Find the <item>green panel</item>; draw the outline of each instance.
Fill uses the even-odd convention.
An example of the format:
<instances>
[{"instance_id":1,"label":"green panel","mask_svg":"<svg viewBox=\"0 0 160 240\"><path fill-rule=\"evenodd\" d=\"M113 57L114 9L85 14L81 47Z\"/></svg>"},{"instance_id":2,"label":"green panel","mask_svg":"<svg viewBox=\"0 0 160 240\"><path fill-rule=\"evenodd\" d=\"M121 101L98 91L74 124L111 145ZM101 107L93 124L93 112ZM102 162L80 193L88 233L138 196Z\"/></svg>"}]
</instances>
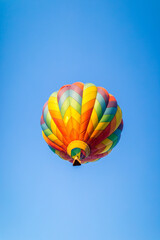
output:
<instances>
[{"instance_id":1,"label":"green panel","mask_svg":"<svg viewBox=\"0 0 160 240\"><path fill-rule=\"evenodd\" d=\"M48 111L46 118L46 123L49 129L51 130L51 116L49 112Z\"/></svg>"},{"instance_id":2,"label":"green panel","mask_svg":"<svg viewBox=\"0 0 160 240\"><path fill-rule=\"evenodd\" d=\"M70 97L70 104L80 115L81 113L81 106L74 98Z\"/></svg>"},{"instance_id":3,"label":"green panel","mask_svg":"<svg viewBox=\"0 0 160 240\"><path fill-rule=\"evenodd\" d=\"M98 117L98 120L99 122L103 114L102 112L102 108L101 105L97 99L96 99L95 103L94 108L96 112Z\"/></svg>"},{"instance_id":4,"label":"green panel","mask_svg":"<svg viewBox=\"0 0 160 240\"><path fill-rule=\"evenodd\" d=\"M49 147L55 154L55 149L49 146Z\"/></svg>"},{"instance_id":5,"label":"green panel","mask_svg":"<svg viewBox=\"0 0 160 240\"><path fill-rule=\"evenodd\" d=\"M65 113L68 108L70 104L70 101L68 96L67 98L62 105L61 110L61 114L63 119L65 114Z\"/></svg>"},{"instance_id":6,"label":"green panel","mask_svg":"<svg viewBox=\"0 0 160 240\"><path fill-rule=\"evenodd\" d=\"M100 122L111 122L114 116L115 115L103 115L102 120L101 118Z\"/></svg>"},{"instance_id":7,"label":"green panel","mask_svg":"<svg viewBox=\"0 0 160 240\"><path fill-rule=\"evenodd\" d=\"M89 87L95 86L95 85L91 83L88 83L84 85L84 90Z\"/></svg>"},{"instance_id":8,"label":"green panel","mask_svg":"<svg viewBox=\"0 0 160 240\"><path fill-rule=\"evenodd\" d=\"M117 135L113 133L107 138L114 142L115 141L116 141L118 137L117 136Z\"/></svg>"},{"instance_id":9,"label":"green panel","mask_svg":"<svg viewBox=\"0 0 160 240\"><path fill-rule=\"evenodd\" d=\"M44 134L47 136L51 135L52 133L49 128L45 130L44 129Z\"/></svg>"},{"instance_id":10,"label":"green panel","mask_svg":"<svg viewBox=\"0 0 160 240\"><path fill-rule=\"evenodd\" d=\"M116 145L118 142L118 137L117 140L113 142L113 143L110 149L109 150L113 149Z\"/></svg>"},{"instance_id":11,"label":"green panel","mask_svg":"<svg viewBox=\"0 0 160 240\"><path fill-rule=\"evenodd\" d=\"M72 149L71 153L71 157L72 157L78 154L81 150L80 148L76 148Z\"/></svg>"},{"instance_id":12,"label":"green panel","mask_svg":"<svg viewBox=\"0 0 160 240\"><path fill-rule=\"evenodd\" d=\"M51 97L57 97L57 95L58 91L53 93L52 92Z\"/></svg>"},{"instance_id":13,"label":"green panel","mask_svg":"<svg viewBox=\"0 0 160 240\"><path fill-rule=\"evenodd\" d=\"M68 96L62 105L61 110L62 119L64 117L65 113L69 106L73 107L77 112L79 112L80 115L81 113L81 105L73 98L69 96L69 98Z\"/></svg>"}]
</instances>

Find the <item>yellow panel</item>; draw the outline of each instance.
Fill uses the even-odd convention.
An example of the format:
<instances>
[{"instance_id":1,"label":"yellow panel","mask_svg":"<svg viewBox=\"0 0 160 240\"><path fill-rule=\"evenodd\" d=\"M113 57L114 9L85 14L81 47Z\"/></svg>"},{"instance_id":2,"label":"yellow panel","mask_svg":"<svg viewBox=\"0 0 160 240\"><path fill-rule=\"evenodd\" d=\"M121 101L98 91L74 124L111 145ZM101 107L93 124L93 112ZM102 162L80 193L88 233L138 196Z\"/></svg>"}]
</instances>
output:
<instances>
[{"instance_id":1,"label":"yellow panel","mask_svg":"<svg viewBox=\"0 0 160 240\"><path fill-rule=\"evenodd\" d=\"M109 139L107 138L103 140L102 143L107 146L108 145L112 144L113 142Z\"/></svg>"},{"instance_id":2,"label":"yellow panel","mask_svg":"<svg viewBox=\"0 0 160 240\"><path fill-rule=\"evenodd\" d=\"M52 131L56 136L55 132L56 134L56 131L57 127L55 123L51 118L51 127Z\"/></svg>"},{"instance_id":3,"label":"yellow panel","mask_svg":"<svg viewBox=\"0 0 160 240\"><path fill-rule=\"evenodd\" d=\"M103 130L108 126L109 122L99 122L96 128L96 130Z\"/></svg>"},{"instance_id":4,"label":"yellow panel","mask_svg":"<svg viewBox=\"0 0 160 240\"><path fill-rule=\"evenodd\" d=\"M97 87L96 86L92 86L87 88L83 91L83 97L84 97L91 92L97 92Z\"/></svg>"},{"instance_id":5,"label":"yellow panel","mask_svg":"<svg viewBox=\"0 0 160 240\"><path fill-rule=\"evenodd\" d=\"M58 97L52 97L52 95L49 99L49 103L56 104L54 103L58 103L57 98Z\"/></svg>"},{"instance_id":6,"label":"yellow panel","mask_svg":"<svg viewBox=\"0 0 160 240\"><path fill-rule=\"evenodd\" d=\"M63 120L65 125L67 125L68 122L71 116L71 110L69 106L65 113Z\"/></svg>"},{"instance_id":7,"label":"yellow panel","mask_svg":"<svg viewBox=\"0 0 160 240\"><path fill-rule=\"evenodd\" d=\"M65 113L65 114L63 119L66 126L71 116L80 124L80 115L75 109L70 106L69 106Z\"/></svg>"},{"instance_id":8,"label":"yellow panel","mask_svg":"<svg viewBox=\"0 0 160 240\"><path fill-rule=\"evenodd\" d=\"M117 129L121 122L122 118L122 112L119 106L117 106L117 111L115 116L116 118L116 125L115 129Z\"/></svg>"},{"instance_id":9,"label":"yellow panel","mask_svg":"<svg viewBox=\"0 0 160 240\"><path fill-rule=\"evenodd\" d=\"M81 115L73 108L71 106L71 114L74 119L80 124L80 119Z\"/></svg>"},{"instance_id":10,"label":"yellow panel","mask_svg":"<svg viewBox=\"0 0 160 240\"><path fill-rule=\"evenodd\" d=\"M66 115L66 117L64 117L64 120L63 118L65 126L67 126L67 124L69 120L71 117L71 115ZM66 128L66 130L67 130L67 129Z\"/></svg>"},{"instance_id":11,"label":"yellow panel","mask_svg":"<svg viewBox=\"0 0 160 240\"><path fill-rule=\"evenodd\" d=\"M111 144L107 145L105 149L101 152L101 154L107 152L111 147L113 143L113 141Z\"/></svg>"},{"instance_id":12,"label":"yellow panel","mask_svg":"<svg viewBox=\"0 0 160 240\"><path fill-rule=\"evenodd\" d=\"M53 142L58 139L57 138L54 134L52 134L47 137Z\"/></svg>"},{"instance_id":13,"label":"yellow panel","mask_svg":"<svg viewBox=\"0 0 160 240\"><path fill-rule=\"evenodd\" d=\"M89 101L93 99L96 99L97 91L93 91L95 92L91 92L85 96L83 96L82 102L82 106Z\"/></svg>"},{"instance_id":14,"label":"yellow panel","mask_svg":"<svg viewBox=\"0 0 160 240\"><path fill-rule=\"evenodd\" d=\"M53 103L49 102L48 105L49 109L52 110L59 111L59 107L57 103Z\"/></svg>"},{"instance_id":15,"label":"yellow panel","mask_svg":"<svg viewBox=\"0 0 160 240\"><path fill-rule=\"evenodd\" d=\"M91 117L91 120L93 124L94 128L96 127L98 123L98 119L97 114L94 108L93 109Z\"/></svg>"}]
</instances>

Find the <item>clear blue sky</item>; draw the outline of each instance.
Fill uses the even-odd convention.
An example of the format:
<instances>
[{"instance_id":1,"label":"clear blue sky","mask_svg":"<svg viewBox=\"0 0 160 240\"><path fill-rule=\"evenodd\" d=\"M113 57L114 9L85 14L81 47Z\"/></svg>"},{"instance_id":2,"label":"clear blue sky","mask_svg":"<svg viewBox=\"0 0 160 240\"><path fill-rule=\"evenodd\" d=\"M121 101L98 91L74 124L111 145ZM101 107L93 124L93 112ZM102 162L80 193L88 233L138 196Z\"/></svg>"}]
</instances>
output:
<instances>
[{"instance_id":1,"label":"clear blue sky","mask_svg":"<svg viewBox=\"0 0 160 240\"><path fill-rule=\"evenodd\" d=\"M160 14L160 6L156 0L91 1L83 0L76 1L32 0L22 1L0 0L0 76L1 80L0 97L1 106L0 171L0 240L126 240L160 240L160 142L159 138L160 114L159 108L160 104ZM40 124L40 118L43 105L52 92L59 89L62 85L76 81L89 82L104 87L116 97L123 112L124 128L120 142L109 156L97 162L79 167L74 167L69 163L62 160L52 153L42 138Z\"/></svg>"}]
</instances>

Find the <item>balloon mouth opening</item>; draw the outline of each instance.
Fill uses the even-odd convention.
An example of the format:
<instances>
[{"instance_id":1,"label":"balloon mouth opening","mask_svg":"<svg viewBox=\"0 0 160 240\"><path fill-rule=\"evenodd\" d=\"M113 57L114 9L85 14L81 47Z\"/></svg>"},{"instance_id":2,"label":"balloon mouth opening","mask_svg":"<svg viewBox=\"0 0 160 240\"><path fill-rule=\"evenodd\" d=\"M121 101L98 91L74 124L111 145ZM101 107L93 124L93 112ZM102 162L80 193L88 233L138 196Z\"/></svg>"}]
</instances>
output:
<instances>
[{"instance_id":1,"label":"balloon mouth opening","mask_svg":"<svg viewBox=\"0 0 160 240\"><path fill-rule=\"evenodd\" d=\"M76 156L73 161L73 166L80 166L81 164L81 160Z\"/></svg>"},{"instance_id":2,"label":"balloon mouth opening","mask_svg":"<svg viewBox=\"0 0 160 240\"><path fill-rule=\"evenodd\" d=\"M74 166L81 165L81 164L83 161L83 159L87 158L90 154L90 149L88 145L84 142L79 140L75 140L71 142L70 143L67 148L67 153L73 160L73 164Z\"/></svg>"}]
</instances>

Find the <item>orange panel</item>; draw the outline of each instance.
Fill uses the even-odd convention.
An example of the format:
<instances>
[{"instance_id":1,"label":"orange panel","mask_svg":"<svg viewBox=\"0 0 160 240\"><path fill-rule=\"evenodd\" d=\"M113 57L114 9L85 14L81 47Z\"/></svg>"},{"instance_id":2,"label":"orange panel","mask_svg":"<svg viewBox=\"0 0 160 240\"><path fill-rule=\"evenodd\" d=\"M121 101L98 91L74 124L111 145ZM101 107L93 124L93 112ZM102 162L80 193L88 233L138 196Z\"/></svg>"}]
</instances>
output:
<instances>
[{"instance_id":1,"label":"orange panel","mask_svg":"<svg viewBox=\"0 0 160 240\"><path fill-rule=\"evenodd\" d=\"M91 134L94 128L91 118L90 121L87 127L87 129L84 139L84 141L87 141L90 137L90 132Z\"/></svg>"},{"instance_id":2,"label":"orange panel","mask_svg":"<svg viewBox=\"0 0 160 240\"><path fill-rule=\"evenodd\" d=\"M83 105L81 110L82 114L83 114L87 111L92 108L93 109L95 101L95 99L93 99L89 101Z\"/></svg>"},{"instance_id":3,"label":"orange panel","mask_svg":"<svg viewBox=\"0 0 160 240\"><path fill-rule=\"evenodd\" d=\"M89 109L89 110L85 112L85 113L81 115L81 123L82 125L84 121L85 122L87 119L89 121L92 111L92 109Z\"/></svg>"},{"instance_id":4,"label":"orange panel","mask_svg":"<svg viewBox=\"0 0 160 240\"><path fill-rule=\"evenodd\" d=\"M83 91L84 84L80 82L77 82L72 84L75 85L82 89Z\"/></svg>"},{"instance_id":5,"label":"orange panel","mask_svg":"<svg viewBox=\"0 0 160 240\"><path fill-rule=\"evenodd\" d=\"M79 136L78 132L74 129L72 129L70 134L70 138L72 141L77 140L78 140Z\"/></svg>"}]
</instances>

